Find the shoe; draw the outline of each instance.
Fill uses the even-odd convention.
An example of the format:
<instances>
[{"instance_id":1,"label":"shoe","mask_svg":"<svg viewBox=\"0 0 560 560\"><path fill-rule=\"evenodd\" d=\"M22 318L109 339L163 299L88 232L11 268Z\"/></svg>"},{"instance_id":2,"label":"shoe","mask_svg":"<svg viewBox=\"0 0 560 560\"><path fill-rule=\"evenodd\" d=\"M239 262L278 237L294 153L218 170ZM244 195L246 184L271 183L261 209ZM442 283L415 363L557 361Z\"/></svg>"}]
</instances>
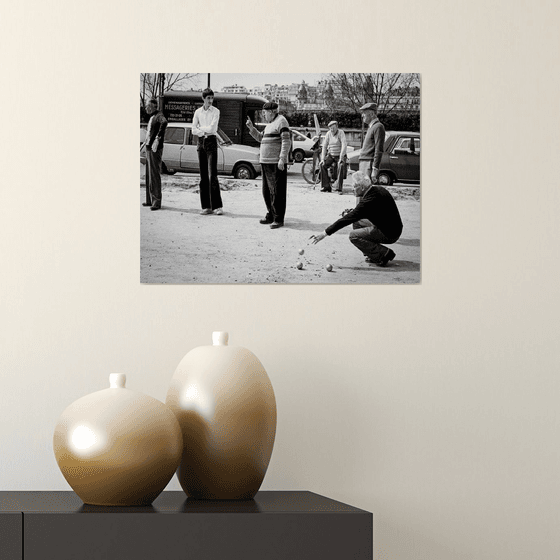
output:
<instances>
[{"instance_id":1,"label":"shoe","mask_svg":"<svg viewBox=\"0 0 560 560\"><path fill-rule=\"evenodd\" d=\"M270 225L270 229L276 229L284 226L283 222L274 222Z\"/></svg>"},{"instance_id":2,"label":"shoe","mask_svg":"<svg viewBox=\"0 0 560 560\"><path fill-rule=\"evenodd\" d=\"M333 191L329 188L330 189L321 189L320 192L331 192Z\"/></svg>"},{"instance_id":3,"label":"shoe","mask_svg":"<svg viewBox=\"0 0 560 560\"><path fill-rule=\"evenodd\" d=\"M143 205L142 206L146 207L150 206L151 208L151 203L145 202L141 204Z\"/></svg>"},{"instance_id":4,"label":"shoe","mask_svg":"<svg viewBox=\"0 0 560 560\"><path fill-rule=\"evenodd\" d=\"M395 258L396 254L390 249L389 248L387 252L381 259L381 260L374 264L377 264L377 266L384 267L388 264L388 262L393 260Z\"/></svg>"},{"instance_id":5,"label":"shoe","mask_svg":"<svg viewBox=\"0 0 560 560\"><path fill-rule=\"evenodd\" d=\"M159 210L161 209L161 205L154 205L153 207L152 205L150 209L153 211Z\"/></svg>"},{"instance_id":6,"label":"shoe","mask_svg":"<svg viewBox=\"0 0 560 560\"><path fill-rule=\"evenodd\" d=\"M343 191L341 190L339 190L338 193L339 195L343 195Z\"/></svg>"},{"instance_id":7,"label":"shoe","mask_svg":"<svg viewBox=\"0 0 560 560\"><path fill-rule=\"evenodd\" d=\"M264 218L258 221L260 222L258 223L263 224L272 224L273 222L273 220L266 218Z\"/></svg>"},{"instance_id":8,"label":"shoe","mask_svg":"<svg viewBox=\"0 0 560 560\"><path fill-rule=\"evenodd\" d=\"M219 208L214 211L214 213L217 215L223 215L223 209L221 208Z\"/></svg>"},{"instance_id":9,"label":"shoe","mask_svg":"<svg viewBox=\"0 0 560 560\"><path fill-rule=\"evenodd\" d=\"M211 214L214 212L211 209L207 208L205 209L204 209L199 213L202 215L206 215Z\"/></svg>"}]
</instances>

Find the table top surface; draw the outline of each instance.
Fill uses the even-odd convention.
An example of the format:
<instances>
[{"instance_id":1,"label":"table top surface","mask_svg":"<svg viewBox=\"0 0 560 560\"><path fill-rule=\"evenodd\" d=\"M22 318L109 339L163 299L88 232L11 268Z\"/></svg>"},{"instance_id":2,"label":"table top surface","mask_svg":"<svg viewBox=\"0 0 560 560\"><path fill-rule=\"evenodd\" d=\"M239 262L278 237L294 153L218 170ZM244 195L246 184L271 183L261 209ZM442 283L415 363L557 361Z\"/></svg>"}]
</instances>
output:
<instances>
[{"instance_id":1,"label":"table top surface","mask_svg":"<svg viewBox=\"0 0 560 560\"><path fill-rule=\"evenodd\" d=\"M73 491L0 491L0 513L109 513L240 513L331 513L370 514L368 512L308 491L259 491L253 500L196 500L189 498L181 491L168 491L161 493L151 506L112 506L97 506L85 504Z\"/></svg>"}]
</instances>

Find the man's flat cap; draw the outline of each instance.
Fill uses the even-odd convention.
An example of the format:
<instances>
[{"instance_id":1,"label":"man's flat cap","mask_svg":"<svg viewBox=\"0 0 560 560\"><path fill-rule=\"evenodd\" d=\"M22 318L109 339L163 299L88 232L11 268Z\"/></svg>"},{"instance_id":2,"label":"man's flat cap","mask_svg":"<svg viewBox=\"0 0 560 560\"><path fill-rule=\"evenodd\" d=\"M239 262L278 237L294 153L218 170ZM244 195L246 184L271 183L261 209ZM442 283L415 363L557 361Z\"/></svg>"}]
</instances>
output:
<instances>
[{"instance_id":1,"label":"man's flat cap","mask_svg":"<svg viewBox=\"0 0 560 560\"><path fill-rule=\"evenodd\" d=\"M278 104L275 102L268 102L263 105L263 110L277 110L278 108Z\"/></svg>"},{"instance_id":2,"label":"man's flat cap","mask_svg":"<svg viewBox=\"0 0 560 560\"><path fill-rule=\"evenodd\" d=\"M367 103L360 107L360 111L370 110L377 111L377 104L375 103Z\"/></svg>"},{"instance_id":3,"label":"man's flat cap","mask_svg":"<svg viewBox=\"0 0 560 560\"><path fill-rule=\"evenodd\" d=\"M328 127L330 127L332 125L338 125L338 122L335 120L333 120L328 123Z\"/></svg>"}]
</instances>

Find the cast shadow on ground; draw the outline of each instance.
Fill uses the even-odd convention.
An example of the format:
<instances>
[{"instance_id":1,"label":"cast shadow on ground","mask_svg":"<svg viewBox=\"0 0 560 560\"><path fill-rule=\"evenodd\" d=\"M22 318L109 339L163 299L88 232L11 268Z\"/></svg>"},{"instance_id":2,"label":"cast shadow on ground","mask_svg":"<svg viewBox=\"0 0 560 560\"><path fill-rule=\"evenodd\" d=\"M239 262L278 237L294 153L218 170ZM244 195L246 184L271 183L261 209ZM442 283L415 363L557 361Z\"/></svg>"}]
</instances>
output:
<instances>
[{"instance_id":1,"label":"cast shadow on ground","mask_svg":"<svg viewBox=\"0 0 560 560\"><path fill-rule=\"evenodd\" d=\"M244 214L231 212L224 208L223 215L219 217L222 221L228 218L244 218L253 219L258 222L258 220L264 218L264 213L260 215L254 214ZM200 215L201 209L188 209L165 206L162 206L162 210L185 213L190 214ZM213 214L208 216L215 215Z\"/></svg>"},{"instance_id":2,"label":"cast shadow on ground","mask_svg":"<svg viewBox=\"0 0 560 560\"><path fill-rule=\"evenodd\" d=\"M354 266L338 266L337 268L343 270L366 271L374 271L386 273L405 272L420 272L420 263L417 263L410 261L399 260L395 259L385 267L381 267L374 264L362 264Z\"/></svg>"},{"instance_id":3,"label":"cast shadow on ground","mask_svg":"<svg viewBox=\"0 0 560 560\"><path fill-rule=\"evenodd\" d=\"M189 214L200 214L200 210L194 209L189 209L179 208L162 205L161 209L159 210L164 211L168 211L184 213Z\"/></svg>"},{"instance_id":4,"label":"cast shadow on ground","mask_svg":"<svg viewBox=\"0 0 560 560\"><path fill-rule=\"evenodd\" d=\"M302 220L291 218L287 218L285 222L285 227L290 229L301 230L305 230L311 232L321 232L323 231L336 220L333 220L333 222L321 224L314 224L308 220Z\"/></svg>"},{"instance_id":5,"label":"cast shadow on ground","mask_svg":"<svg viewBox=\"0 0 560 560\"><path fill-rule=\"evenodd\" d=\"M420 245L420 239L416 239L412 238L413 239L407 239L401 238L394 244L398 245L419 247Z\"/></svg>"}]
</instances>

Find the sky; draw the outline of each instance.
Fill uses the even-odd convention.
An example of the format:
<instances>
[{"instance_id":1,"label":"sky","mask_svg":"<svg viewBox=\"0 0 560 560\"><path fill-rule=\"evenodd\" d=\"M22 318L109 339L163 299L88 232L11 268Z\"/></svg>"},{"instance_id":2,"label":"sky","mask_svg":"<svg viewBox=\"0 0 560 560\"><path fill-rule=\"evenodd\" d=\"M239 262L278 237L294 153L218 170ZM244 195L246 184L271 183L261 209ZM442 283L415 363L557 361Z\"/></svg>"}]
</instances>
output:
<instances>
[{"instance_id":1,"label":"sky","mask_svg":"<svg viewBox=\"0 0 560 560\"><path fill-rule=\"evenodd\" d=\"M210 87L216 91L221 91L222 87L234 85L243 85L249 89L258 86L263 86L267 83L282 85L288 85L294 83L301 83L303 79L307 84L314 85L326 75L318 73L254 73L250 74L232 73L210 73ZM207 87L208 74L200 74L193 82L193 88L197 89Z\"/></svg>"}]
</instances>

